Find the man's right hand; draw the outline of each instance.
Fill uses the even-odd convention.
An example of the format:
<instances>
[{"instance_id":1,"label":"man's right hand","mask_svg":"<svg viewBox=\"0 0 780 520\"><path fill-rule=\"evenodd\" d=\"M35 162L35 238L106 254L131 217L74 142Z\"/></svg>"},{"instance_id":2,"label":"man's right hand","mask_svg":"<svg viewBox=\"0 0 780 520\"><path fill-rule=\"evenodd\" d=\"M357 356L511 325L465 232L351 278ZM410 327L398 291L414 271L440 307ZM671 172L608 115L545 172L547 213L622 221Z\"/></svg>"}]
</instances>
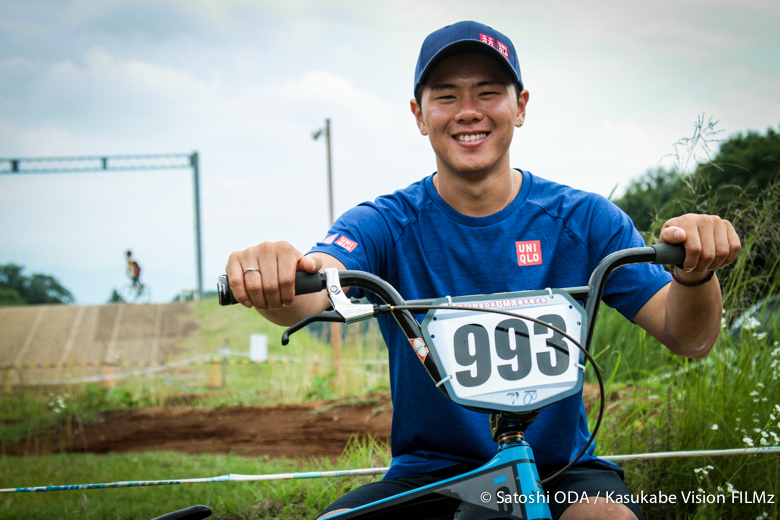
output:
<instances>
[{"instance_id":1,"label":"man's right hand","mask_svg":"<svg viewBox=\"0 0 780 520\"><path fill-rule=\"evenodd\" d=\"M278 324L288 324L313 313L319 312L328 306L327 296L322 293L295 299L294 285L296 272L301 271L315 273L326 267L334 267L344 270L343 264L334 257L321 253L315 253L305 256L287 242L265 242L242 251L232 253L225 268L231 290L237 301L249 308L254 307L267 318Z\"/></svg>"}]
</instances>

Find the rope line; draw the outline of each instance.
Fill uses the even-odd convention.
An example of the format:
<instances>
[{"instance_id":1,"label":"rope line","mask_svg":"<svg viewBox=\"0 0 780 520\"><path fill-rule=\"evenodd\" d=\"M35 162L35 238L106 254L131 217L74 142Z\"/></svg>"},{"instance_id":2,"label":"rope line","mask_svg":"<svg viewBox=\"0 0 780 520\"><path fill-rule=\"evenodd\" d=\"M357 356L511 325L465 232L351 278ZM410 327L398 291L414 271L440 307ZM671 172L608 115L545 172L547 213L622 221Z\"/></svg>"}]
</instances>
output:
<instances>
[{"instance_id":1,"label":"rope line","mask_svg":"<svg viewBox=\"0 0 780 520\"><path fill-rule=\"evenodd\" d=\"M24 487L0 489L0 493L18 493L100 489L155 486L220 482L240 482L303 479L326 478L366 475L379 475L387 472L390 467L378 467L335 471L290 473L255 475L231 474L214 477L172 480L127 481L108 483ZM746 455L771 454L780 454L780 446L761 447L715 450L680 451L622 455L603 456L599 458L614 462L621 461L651 459Z\"/></svg>"}]
</instances>

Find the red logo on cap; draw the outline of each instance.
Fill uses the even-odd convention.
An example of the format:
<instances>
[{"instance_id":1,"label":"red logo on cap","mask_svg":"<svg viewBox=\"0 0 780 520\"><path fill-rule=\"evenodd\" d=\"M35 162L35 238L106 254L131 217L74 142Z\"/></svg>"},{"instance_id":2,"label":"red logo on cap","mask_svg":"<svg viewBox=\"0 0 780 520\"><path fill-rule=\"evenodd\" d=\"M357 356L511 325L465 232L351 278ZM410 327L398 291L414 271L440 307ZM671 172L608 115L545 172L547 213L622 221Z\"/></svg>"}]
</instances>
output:
<instances>
[{"instance_id":1,"label":"red logo on cap","mask_svg":"<svg viewBox=\"0 0 780 520\"><path fill-rule=\"evenodd\" d=\"M498 46L497 49L505 58L509 59L509 50L507 46L501 42L497 41Z\"/></svg>"},{"instance_id":2,"label":"red logo on cap","mask_svg":"<svg viewBox=\"0 0 780 520\"><path fill-rule=\"evenodd\" d=\"M480 41L489 45L495 48L494 39L491 37L487 35L480 33Z\"/></svg>"}]
</instances>

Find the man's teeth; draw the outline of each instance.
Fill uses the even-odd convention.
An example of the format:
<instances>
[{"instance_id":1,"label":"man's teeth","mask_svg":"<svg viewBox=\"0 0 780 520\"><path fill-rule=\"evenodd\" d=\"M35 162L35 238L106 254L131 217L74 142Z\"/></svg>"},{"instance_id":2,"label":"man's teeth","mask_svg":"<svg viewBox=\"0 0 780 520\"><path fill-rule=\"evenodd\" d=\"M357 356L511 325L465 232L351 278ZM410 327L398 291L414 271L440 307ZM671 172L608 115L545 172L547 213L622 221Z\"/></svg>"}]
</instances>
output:
<instances>
[{"instance_id":1,"label":"man's teeth","mask_svg":"<svg viewBox=\"0 0 780 520\"><path fill-rule=\"evenodd\" d=\"M473 141L485 138L487 137L487 133L480 133L478 134L462 135L458 135L457 134L456 139L460 141Z\"/></svg>"}]
</instances>

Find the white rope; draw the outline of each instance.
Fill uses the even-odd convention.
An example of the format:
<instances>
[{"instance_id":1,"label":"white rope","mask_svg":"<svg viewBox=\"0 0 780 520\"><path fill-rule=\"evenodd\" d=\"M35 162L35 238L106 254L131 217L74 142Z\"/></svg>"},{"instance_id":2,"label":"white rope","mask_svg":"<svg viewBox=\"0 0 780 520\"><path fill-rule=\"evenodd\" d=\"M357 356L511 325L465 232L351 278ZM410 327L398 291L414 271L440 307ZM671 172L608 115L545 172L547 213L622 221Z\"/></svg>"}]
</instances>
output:
<instances>
[{"instance_id":1,"label":"white rope","mask_svg":"<svg viewBox=\"0 0 780 520\"><path fill-rule=\"evenodd\" d=\"M750 455L761 454L780 453L780 446L769 446L767 447L744 448L715 450L682 451L672 452L663 452L639 454L635 454L604 456L598 456L602 459L614 462L619 462L633 460L660 459L665 458L677 458L698 457L721 456Z\"/></svg>"},{"instance_id":2,"label":"white rope","mask_svg":"<svg viewBox=\"0 0 780 520\"><path fill-rule=\"evenodd\" d=\"M270 474L262 475L250 475L232 474L215 477L174 480L140 481L129 481L109 483L67 485L12 488L0 489L0 493L45 492L50 491L100 489L127 487L137 487L217 482L260 481L299 479L327 478L364 475L379 475L387 472L390 467L379 467L348 470L317 472ZM713 450L686 451L604 456L599 458L615 462L632 460L674 458L769 454L780 454L780 446Z\"/></svg>"}]
</instances>

